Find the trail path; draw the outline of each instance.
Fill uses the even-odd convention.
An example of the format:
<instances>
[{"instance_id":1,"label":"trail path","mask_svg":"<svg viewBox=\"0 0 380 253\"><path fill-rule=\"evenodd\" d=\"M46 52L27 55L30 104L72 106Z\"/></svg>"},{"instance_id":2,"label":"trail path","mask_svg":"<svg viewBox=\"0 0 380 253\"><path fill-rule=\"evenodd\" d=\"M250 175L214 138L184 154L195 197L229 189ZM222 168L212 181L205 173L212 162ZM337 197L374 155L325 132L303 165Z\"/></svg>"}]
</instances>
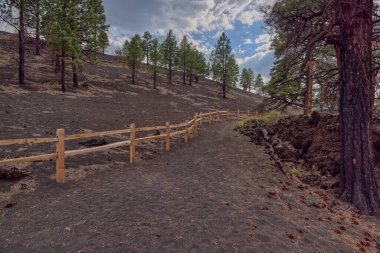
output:
<instances>
[{"instance_id":1,"label":"trail path","mask_svg":"<svg viewBox=\"0 0 380 253\"><path fill-rule=\"evenodd\" d=\"M110 170L106 170L76 182L69 182L64 185L58 185L53 182L49 185L40 185L34 193L16 196L17 205L12 208L0 209L0 252L75 252L82 250L87 253L96 252L276 252L357 252L356 242L364 238L364 232L368 230L375 239L379 228L369 227L372 219L361 221L361 227L351 223L351 217L342 220L337 213L333 213L323 208L312 207L308 205L322 206L324 200L312 189L299 189L296 185L287 183L287 179L269 163L269 157L264 153L262 148L250 143L247 138L233 131L234 123L220 123L200 129L199 137L190 140L189 144L181 144L174 147L172 151L148 161L142 161L133 165L116 165ZM375 252L375 243L371 242L371 248L367 248L365 252Z\"/></svg>"}]
</instances>

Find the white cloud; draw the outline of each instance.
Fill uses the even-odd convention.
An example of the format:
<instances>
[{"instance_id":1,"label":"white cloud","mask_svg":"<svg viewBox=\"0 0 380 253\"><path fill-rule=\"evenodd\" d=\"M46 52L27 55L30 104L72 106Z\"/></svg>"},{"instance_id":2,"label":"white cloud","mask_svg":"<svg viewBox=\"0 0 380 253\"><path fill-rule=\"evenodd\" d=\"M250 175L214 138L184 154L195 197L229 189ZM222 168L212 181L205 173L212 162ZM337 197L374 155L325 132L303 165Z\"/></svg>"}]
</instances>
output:
<instances>
[{"instance_id":1,"label":"white cloud","mask_svg":"<svg viewBox=\"0 0 380 253\"><path fill-rule=\"evenodd\" d=\"M254 44L254 42L249 38L246 39L242 42L247 45L252 44Z\"/></svg>"},{"instance_id":2,"label":"white cloud","mask_svg":"<svg viewBox=\"0 0 380 253\"><path fill-rule=\"evenodd\" d=\"M269 42L271 38L269 34L262 34L258 36L255 40L255 44L267 43Z\"/></svg>"},{"instance_id":3,"label":"white cloud","mask_svg":"<svg viewBox=\"0 0 380 253\"><path fill-rule=\"evenodd\" d=\"M141 29L152 31L157 31L161 35L166 34L169 29L180 30L185 33L200 32L224 31L234 29L236 20L246 25L251 25L255 22L262 19L262 14L257 11L258 3L264 2L260 0L227 0L223 1L219 0L196 0L192 1L172 0L138 1L112 0L104 0L108 20L112 26L124 27L133 33L138 33L145 32Z\"/></svg>"}]
</instances>

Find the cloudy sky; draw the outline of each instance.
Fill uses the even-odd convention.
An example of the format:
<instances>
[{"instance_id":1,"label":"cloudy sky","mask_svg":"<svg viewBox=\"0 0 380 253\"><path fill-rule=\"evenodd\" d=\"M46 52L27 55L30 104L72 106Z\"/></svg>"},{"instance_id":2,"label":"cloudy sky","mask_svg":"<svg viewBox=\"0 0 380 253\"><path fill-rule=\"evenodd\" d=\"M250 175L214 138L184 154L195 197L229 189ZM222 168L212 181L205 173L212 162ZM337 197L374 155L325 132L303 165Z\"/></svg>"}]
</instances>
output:
<instances>
[{"instance_id":1,"label":"cloudy sky","mask_svg":"<svg viewBox=\"0 0 380 253\"><path fill-rule=\"evenodd\" d=\"M107 52L112 53L116 48L120 48L125 40L130 38L135 34L143 34L144 31L149 31L156 37L162 41L170 28L174 31L179 41L183 35L188 35L196 46L207 55L214 47L220 34L224 31L230 39L238 62L241 67L251 67L255 74L261 73L267 79L271 67L273 62L273 54L271 50L269 41L270 37L265 31L263 23L262 16L257 10L260 5L273 3L275 0L103 0L104 5L107 17L107 21L110 25L109 34L111 46Z\"/></svg>"}]
</instances>

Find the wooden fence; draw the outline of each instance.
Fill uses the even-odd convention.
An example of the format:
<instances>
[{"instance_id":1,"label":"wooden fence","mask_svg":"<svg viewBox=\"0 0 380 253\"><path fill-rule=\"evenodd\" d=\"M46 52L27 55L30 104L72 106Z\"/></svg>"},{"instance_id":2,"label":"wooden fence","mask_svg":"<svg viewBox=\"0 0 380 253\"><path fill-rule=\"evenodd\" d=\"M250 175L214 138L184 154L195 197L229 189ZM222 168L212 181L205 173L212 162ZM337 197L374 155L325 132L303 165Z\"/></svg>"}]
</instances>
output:
<instances>
[{"instance_id":1,"label":"wooden fence","mask_svg":"<svg viewBox=\"0 0 380 253\"><path fill-rule=\"evenodd\" d=\"M244 112L239 110L235 111L230 111L217 111L206 113L195 113L193 119L177 124L172 125L168 122L163 126L157 126L137 128L133 122L128 129L87 133L79 134L65 135L65 129L57 129L55 137L37 138L32 138L5 140L0 140L0 146L5 146L25 144L29 145L43 143L56 143L56 152L47 154L1 160L0 166L6 166L28 162L52 160L56 160L56 183L65 183L64 167L65 169L65 158L95 152L108 150L110 149L129 145L130 149L130 163L135 163L135 149L136 143L164 139L166 151L170 151L171 137L182 135L186 144L188 142L190 134L197 136L198 126L202 126L207 121L209 125L214 121L220 121L223 117L225 120L234 119L240 120L259 115L258 113L250 114L249 110ZM84 139L88 138L109 136L129 133L129 139L122 141L96 147L74 150L65 150L65 141ZM164 131L164 133L157 135L152 135L140 138L136 138L136 133L141 132Z\"/></svg>"}]
</instances>

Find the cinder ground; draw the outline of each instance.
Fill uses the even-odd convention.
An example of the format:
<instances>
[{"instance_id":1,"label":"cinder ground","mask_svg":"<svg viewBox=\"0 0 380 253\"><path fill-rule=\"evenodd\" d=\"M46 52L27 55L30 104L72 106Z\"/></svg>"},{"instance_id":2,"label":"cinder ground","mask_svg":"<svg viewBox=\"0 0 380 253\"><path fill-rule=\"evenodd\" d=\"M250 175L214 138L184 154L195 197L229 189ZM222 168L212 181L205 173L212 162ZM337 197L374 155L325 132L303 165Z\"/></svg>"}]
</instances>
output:
<instances>
[{"instance_id":1,"label":"cinder ground","mask_svg":"<svg viewBox=\"0 0 380 253\"><path fill-rule=\"evenodd\" d=\"M54 181L54 162L40 162L23 165L32 170L32 175L16 182L0 181L0 252L105 252L359 252L379 252L380 232L378 218L364 217L352 211L349 205L337 201L331 193L301 184L295 179L285 177L274 167L262 148L251 143L248 138L233 132L234 123L223 122L202 129L199 136L186 145L179 139L173 142L173 150L167 153L163 151L163 143L157 142L138 147L138 163L129 165L127 150L123 148L67 159L66 169L67 183L59 186ZM60 92L46 51L42 57L32 57L27 60L28 89L19 89L17 85L14 42L9 40L9 35L0 34L0 51L5 52L0 60L0 139L53 136L57 128L63 128L70 133L119 129L127 127L133 122L140 126L158 125L167 121L178 122L191 117L196 112L217 109L255 109L261 98L235 89L229 90L229 98L225 100L220 97L220 86L205 79L192 87L181 85L179 74L174 85L164 84L165 74L160 76L159 90L151 89L150 73L142 71L138 85L130 85L129 71L111 57L104 57L98 66L86 65L82 82L90 83L88 88L70 89L65 95ZM54 150L54 145L1 147L0 159L30 155ZM76 141L67 145L68 149L81 147ZM4 206L11 201L16 205L10 208ZM105 139L111 142L126 136Z\"/></svg>"},{"instance_id":2,"label":"cinder ground","mask_svg":"<svg viewBox=\"0 0 380 253\"><path fill-rule=\"evenodd\" d=\"M318 189L305 186L286 177L269 163L269 158L260 147L249 142L247 137L242 136L233 131L234 123L219 123L201 130L198 138L192 139L188 145L178 143L172 151L148 161L142 161L134 165L117 163L104 170L96 169L84 179L69 182L64 185L58 185L51 181L39 186L34 193L17 195L14 199L18 204L12 208L1 210L0 227L0 252L75 252L79 250L86 252L346 252L358 252L360 247L366 252L378 252L379 224L375 218L363 217L349 210L347 206L331 199ZM355 245L363 243L363 248Z\"/></svg>"}]
</instances>

